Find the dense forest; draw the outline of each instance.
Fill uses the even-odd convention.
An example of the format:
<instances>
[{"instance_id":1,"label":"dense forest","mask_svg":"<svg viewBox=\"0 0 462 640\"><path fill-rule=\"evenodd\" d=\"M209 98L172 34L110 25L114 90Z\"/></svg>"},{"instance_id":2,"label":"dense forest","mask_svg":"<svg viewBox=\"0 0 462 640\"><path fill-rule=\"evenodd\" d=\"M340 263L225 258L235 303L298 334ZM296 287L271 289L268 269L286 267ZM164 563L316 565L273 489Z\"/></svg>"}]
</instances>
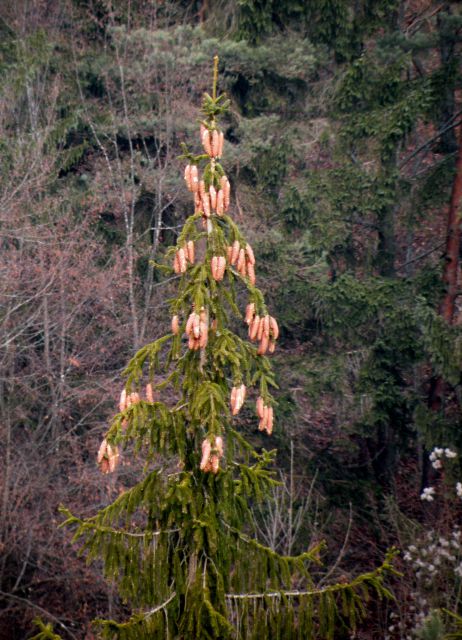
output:
<instances>
[{"instance_id":1,"label":"dense forest","mask_svg":"<svg viewBox=\"0 0 462 640\"><path fill-rule=\"evenodd\" d=\"M283 572L257 556L264 549L278 557L303 558L311 561L309 581L318 593L372 576L373 590L358 586L362 598L356 620L345 597L324 628L318 608L310 619L312 638L417 639L462 638L462 337L460 212L462 196L462 8L459 2L428 0L227 0L177 1L109 0L4 0L0 4L0 274L0 640L42 639L300 637L282 628L275 635L232 635L226 624L241 619L239 611L197 633L157 631L158 635L128 635L119 625L94 626L94 619L128 620L133 607L117 583L118 565L108 572L101 557L89 562L65 521L84 522L112 504L120 504L149 469L172 471L183 451L159 439L147 462L128 439L115 473L101 473L96 455L117 411L127 373L136 379L136 354L170 332L172 310L187 313L176 301L182 268L172 269L172 245L179 247L190 227L191 197L183 178L185 162L202 156L199 124L205 113L215 128L215 101L201 110L204 92L211 92L213 58L218 55L218 87L230 104L220 113L224 144L223 164L230 182L233 237L254 247L259 294L250 287L254 302L277 319L280 334L270 359L276 385L267 396L268 368L259 376L275 419L272 436L258 428L253 402L243 402L233 419L236 443L248 442L270 471L241 466L252 492L262 479L263 495L251 496L242 534L257 541L253 553L259 571ZM249 301L238 287L226 301L241 312ZM175 391L158 384L163 402L176 403ZM227 474L203 473L210 488ZM130 420L142 420L138 408L123 406ZM294 564L298 576L285 581L298 590L302 564ZM237 560L228 564L232 580L237 572ZM385 566L384 584L373 578ZM230 328L244 335L236 318ZM214 228L220 239L223 226L219 220Z\"/></svg>"}]
</instances>

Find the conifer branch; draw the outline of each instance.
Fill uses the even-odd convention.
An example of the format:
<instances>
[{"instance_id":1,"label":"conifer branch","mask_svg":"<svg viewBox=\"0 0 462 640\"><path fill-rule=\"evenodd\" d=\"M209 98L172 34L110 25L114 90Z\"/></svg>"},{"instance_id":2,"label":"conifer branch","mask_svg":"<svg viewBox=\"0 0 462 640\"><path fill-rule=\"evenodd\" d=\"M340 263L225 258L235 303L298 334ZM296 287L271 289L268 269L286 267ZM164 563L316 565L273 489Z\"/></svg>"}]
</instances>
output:
<instances>
[{"instance_id":1,"label":"conifer branch","mask_svg":"<svg viewBox=\"0 0 462 640\"><path fill-rule=\"evenodd\" d=\"M295 598L302 597L315 597L327 593L338 593L345 590L351 591L364 585L368 584L374 588L378 595L393 599L393 595L382 583L385 572L390 572L396 575L400 575L393 567L391 563L391 559L397 552L392 552L380 567L378 567L375 571L363 574L349 582L332 584L320 589L304 590L282 590L269 592L253 593L244 593L236 594L228 593L224 596L229 600L256 600L268 598L279 598L283 596Z\"/></svg>"},{"instance_id":2,"label":"conifer branch","mask_svg":"<svg viewBox=\"0 0 462 640\"><path fill-rule=\"evenodd\" d=\"M180 528L175 528L162 530L139 532L131 532L126 530L118 529L103 525L87 520L82 520L75 517L74 522L86 529L93 529L101 533L106 533L120 536L138 538L152 538L163 535L168 535L179 532Z\"/></svg>"},{"instance_id":3,"label":"conifer branch","mask_svg":"<svg viewBox=\"0 0 462 640\"><path fill-rule=\"evenodd\" d=\"M264 545L254 538L248 536L224 521L223 525L241 540L245 544L253 547L254 551L260 552L270 557L275 560L289 565L293 565L307 577L309 576L305 567L306 562L320 565L321 563L319 555L325 546L325 542L322 541L311 549L296 556L282 556L268 546Z\"/></svg>"},{"instance_id":4,"label":"conifer branch","mask_svg":"<svg viewBox=\"0 0 462 640\"><path fill-rule=\"evenodd\" d=\"M339 584L321 589L305 591L296 590L288 591L284 590L272 592L252 593L230 594L225 594L226 599L231 600L257 600L269 598L280 598L284 596L289 598L308 597L318 596L324 593L330 593L352 588L350 584Z\"/></svg>"},{"instance_id":5,"label":"conifer branch","mask_svg":"<svg viewBox=\"0 0 462 640\"><path fill-rule=\"evenodd\" d=\"M165 609L176 596L176 592L173 592L167 600L162 603L162 604L155 607L148 611L144 614L144 617L147 618Z\"/></svg>"}]
</instances>

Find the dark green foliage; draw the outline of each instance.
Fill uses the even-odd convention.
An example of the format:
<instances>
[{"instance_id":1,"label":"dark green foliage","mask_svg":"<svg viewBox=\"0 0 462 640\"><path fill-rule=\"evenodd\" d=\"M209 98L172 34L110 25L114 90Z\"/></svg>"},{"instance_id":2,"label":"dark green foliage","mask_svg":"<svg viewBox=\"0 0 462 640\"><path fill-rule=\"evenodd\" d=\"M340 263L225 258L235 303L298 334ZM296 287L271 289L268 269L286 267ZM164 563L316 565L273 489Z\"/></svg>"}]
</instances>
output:
<instances>
[{"instance_id":1,"label":"dark green foliage","mask_svg":"<svg viewBox=\"0 0 462 640\"><path fill-rule=\"evenodd\" d=\"M283 143L274 145L274 140L271 147L263 146L255 148L255 155L253 163L255 174L255 182L260 185L271 197L277 197L279 190L285 182L287 167L287 160L291 150L289 146Z\"/></svg>"},{"instance_id":2,"label":"dark green foliage","mask_svg":"<svg viewBox=\"0 0 462 640\"><path fill-rule=\"evenodd\" d=\"M310 216L310 206L295 187L290 187L284 195L283 205L281 210L281 214L288 230L301 229L305 228L307 224L307 220Z\"/></svg>"},{"instance_id":3,"label":"dark green foliage","mask_svg":"<svg viewBox=\"0 0 462 640\"><path fill-rule=\"evenodd\" d=\"M239 34L253 43L260 43L265 37L277 31L294 30L308 35L313 42L331 47L339 60L349 60L361 54L364 42L372 31L394 17L398 9L398 0L365 0L352 4L346 0L323 0L315 2L302 2L298 0L285 0L281 2L273 0L239 0Z\"/></svg>"}]
</instances>

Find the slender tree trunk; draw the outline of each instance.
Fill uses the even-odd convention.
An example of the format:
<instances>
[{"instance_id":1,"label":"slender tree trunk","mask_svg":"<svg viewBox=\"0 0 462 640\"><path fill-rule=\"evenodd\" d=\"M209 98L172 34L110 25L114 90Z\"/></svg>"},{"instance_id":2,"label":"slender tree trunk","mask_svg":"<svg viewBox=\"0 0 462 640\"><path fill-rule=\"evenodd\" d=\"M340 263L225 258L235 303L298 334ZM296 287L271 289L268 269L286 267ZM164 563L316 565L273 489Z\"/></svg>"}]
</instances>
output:
<instances>
[{"instance_id":1,"label":"slender tree trunk","mask_svg":"<svg viewBox=\"0 0 462 640\"><path fill-rule=\"evenodd\" d=\"M446 289L445 294L439 308L439 313L450 326L454 323L455 315L455 305L458 292L459 254L461 242L461 232L459 211L462 195L462 125L459 129L459 142L454 179L448 213L447 224L446 244L444 258L443 279ZM429 399L429 407L436 412L441 408L443 391L443 381L440 376L436 376L431 380Z\"/></svg>"},{"instance_id":2,"label":"slender tree trunk","mask_svg":"<svg viewBox=\"0 0 462 640\"><path fill-rule=\"evenodd\" d=\"M446 242L444 258L443 279L446 289L444 297L440 304L439 313L450 326L454 323L455 305L457 294L459 263L459 254L461 238L460 222L458 213L462 192L462 125L459 129L459 140L454 179L448 213ZM440 52L441 64L446 80L441 101L441 121L443 125L453 117L455 105L455 88L454 83L451 79L451 66L454 62L454 44L444 32L444 17L439 13L437 20L438 27L440 34ZM444 384L441 376L434 375L430 381L430 386L428 398L428 406L432 411L437 412L441 409L444 389ZM455 131L453 127L440 137L441 151L450 153L457 148ZM423 459L421 485L421 489L428 485L431 468L428 461L428 452L422 444ZM450 3L446 2L443 7L444 12L451 13Z\"/></svg>"},{"instance_id":3,"label":"slender tree trunk","mask_svg":"<svg viewBox=\"0 0 462 640\"><path fill-rule=\"evenodd\" d=\"M455 173L448 213L445 257L445 261L443 275L443 279L446 289L445 295L440 306L440 313L448 324L453 324L455 312L455 304L457 296L459 264L459 255L461 240L461 234L459 210L462 196L462 125L459 129L459 142Z\"/></svg>"},{"instance_id":4,"label":"slender tree trunk","mask_svg":"<svg viewBox=\"0 0 462 640\"><path fill-rule=\"evenodd\" d=\"M204 24L206 14L208 10L208 0L203 0L203 1L199 10L198 13L199 20L200 24Z\"/></svg>"},{"instance_id":5,"label":"slender tree trunk","mask_svg":"<svg viewBox=\"0 0 462 640\"><path fill-rule=\"evenodd\" d=\"M378 273L383 278L396 279L396 253L395 222L399 209L399 201L397 193L397 173L396 169L401 143L397 142L392 153L382 159L382 174L380 178L384 187L390 189L394 195L394 202L385 204L379 212L377 219L378 241L375 261ZM378 425L374 443L375 450L371 452L372 466L376 480L386 493L393 490L395 470L397 461L396 450L396 430L395 421L391 411L387 408L388 422Z\"/></svg>"},{"instance_id":6,"label":"slender tree trunk","mask_svg":"<svg viewBox=\"0 0 462 640\"><path fill-rule=\"evenodd\" d=\"M395 202L386 204L382 207L377 217L378 239L376 262L379 274L384 277L389 278L396 278L396 270L395 266L396 258L395 221L396 216L399 211L399 203L397 195L398 177L397 170L399 153L401 148L401 143L400 141L395 144L393 151L381 158L381 172L380 179L383 184L383 188L392 190L394 195Z\"/></svg>"},{"instance_id":7,"label":"slender tree trunk","mask_svg":"<svg viewBox=\"0 0 462 640\"><path fill-rule=\"evenodd\" d=\"M448 213L446 243L444 258L443 282L446 288L445 294L439 308L439 313L450 326L454 323L455 315L455 305L457 296L459 264L459 254L461 242L461 234L459 210L462 194L462 125L459 129L459 145L454 179ZM442 407L443 381L440 376L436 376L431 380L429 398L429 407L436 412Z\"/></svg>"},{"instance_id":8,"label":"slender tree trunk","mask_svg":"<svg viewBox=\"0 0 462 640\"><path fill-rule=\"evenodd\" d=\"M395 206L388 206L382 211L378 222L378 253L377 257L379 274L384 277L393 278L396 276L395 261L396 252L395 231Z\"/></svg>"}]
</instances>

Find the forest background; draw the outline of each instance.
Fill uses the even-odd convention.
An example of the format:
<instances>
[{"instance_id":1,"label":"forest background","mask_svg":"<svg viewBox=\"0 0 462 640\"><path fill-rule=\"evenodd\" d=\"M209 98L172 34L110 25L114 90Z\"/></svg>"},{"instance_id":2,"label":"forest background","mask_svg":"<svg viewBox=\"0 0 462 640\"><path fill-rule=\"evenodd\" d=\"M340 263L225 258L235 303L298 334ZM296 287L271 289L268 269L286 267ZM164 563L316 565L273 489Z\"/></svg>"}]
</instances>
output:
<instances>
[{"instance_id":1,"label":"forest background","mask_svg":"<svg viewBox=\"0 0 462 640\"><path fill-rule=\"evenodd\" d=\"M60 503L83 515L94 513L131 485L141 470L128 454L115 477L100 475L94 458L116 404L125 363L142 344L165 333L173 282L155 268L190 212L179 159L182 141L194 147L201 94L210 87L210 64L214 54L220 55L220 87L232 101L224 124L228 172L235 196L234 215L259 255L259 283L283 330L274 359L278 384L274 442L281 485L265 506L255 510L255 526L263 542L282 553L295 553L325 539L329 548L323 559L331 579L340 581L377 565L392 544L403 550L397 564L403 575L392 582L398 600L376 607L358 638L428 637L441 639L458 621L442 609L461 614L462 547L459 543L462 487L461 380L458 201L462 187L462 157L458 130L462 120L461 70L462 12L458 2L371 0L173 2L64 0L55 2L21 0L0 6L0 165L0 639L17 640L33 635L35 616L55 624L64 637L92 639L91 618L123 612L124 606L95 566L87 567L70 546L69 532L58 529ZM240 426L256 445L264 444L250 412L241 413Z\"/></svg>"}]
</instances>

